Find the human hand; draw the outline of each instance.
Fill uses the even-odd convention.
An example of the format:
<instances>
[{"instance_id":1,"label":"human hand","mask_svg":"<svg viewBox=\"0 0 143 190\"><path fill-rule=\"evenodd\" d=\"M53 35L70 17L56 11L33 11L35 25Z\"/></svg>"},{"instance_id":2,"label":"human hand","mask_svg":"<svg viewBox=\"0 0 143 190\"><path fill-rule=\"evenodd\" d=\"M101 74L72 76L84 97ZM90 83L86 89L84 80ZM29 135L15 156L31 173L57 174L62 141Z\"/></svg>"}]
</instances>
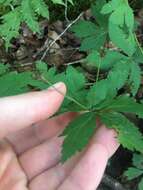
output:
<instances>
[{"instance_id":1,"label":"human hand","mask_svg":"<svg viewBox=\"0 0 143 190\"><path fill-rule=\"evenodd\" d=\"M59 138L58 136L69 122L75 117L75 113L69 113L47 120L46 119L53 115L61 105L64 97L52 88L41 92L34 92L22 95L3 98L0 99L0 107L1 111L0 118L0 190L95 190L99 184L105 169L108 159L112 156L119 146L115 137L116 133L112 129L107 129L103 126L100 126L97 130L95 135L86 149L68 161L63 166L60 162L60 158L61 146L63 139ZM66 89L63 83L59 83L56 87L65 94Z\"/></svg>"}]
</instances>

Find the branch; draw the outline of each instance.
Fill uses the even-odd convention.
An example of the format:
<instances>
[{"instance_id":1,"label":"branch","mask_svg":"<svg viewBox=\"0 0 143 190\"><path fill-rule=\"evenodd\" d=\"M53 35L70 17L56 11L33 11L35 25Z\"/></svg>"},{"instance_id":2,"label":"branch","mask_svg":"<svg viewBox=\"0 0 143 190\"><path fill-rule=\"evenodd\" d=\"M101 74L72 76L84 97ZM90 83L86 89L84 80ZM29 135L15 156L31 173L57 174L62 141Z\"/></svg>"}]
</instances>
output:
<instances>
[{"instance_id":1,"label":"branch","mask_svg":"<svg viewBox=\"0 0 143 190\"><path fill-rule=\"evenodd\" d=\"M71 22L59 36L57 36L57 38L52 42L50 44L46 49L43 54L40 60L41 62L43 60L50 49L65 33L70 27L78 21L83 14L82 12L75 20ZM45 40L48 41L49 41L49 39ZM45 44L49 44L47 43L45 42Z\"/></svg>"}]
</instances>

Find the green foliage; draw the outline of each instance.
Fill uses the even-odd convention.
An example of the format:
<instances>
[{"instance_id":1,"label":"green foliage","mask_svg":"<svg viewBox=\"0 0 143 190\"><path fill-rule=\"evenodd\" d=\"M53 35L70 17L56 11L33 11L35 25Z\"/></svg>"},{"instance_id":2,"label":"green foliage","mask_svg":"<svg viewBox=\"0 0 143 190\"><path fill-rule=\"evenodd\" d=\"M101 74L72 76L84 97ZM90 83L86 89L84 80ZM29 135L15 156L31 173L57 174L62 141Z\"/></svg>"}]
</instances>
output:
<instances>
[{"instance_id":1,"label":"green foliage","mask_svg":"<svg viewBox=\"0 0 143 190\"><path fill-rule=\"evenodd\" d=\"M26 23L31 30L35 33L40 33L40 29L39 25L38 20L39 17L43 17L49 19L49 11L47 3L46 4L45 0L19 0L21 1L13 0L0 0L0 6L9 7L9 5L11 9L5 14L2 17L1 15L2 22L0 25L0 37L1 37L5 40L6 44L5 44L7 49L10 45L10 41L14 38L16 38L19 34L20 27L22 23ZM64 5L64 1L62 0L50 0L55 4L59 4ZM72 0L68 0L68 2L73 3Z\"/></svg>"},{"instance_id":2,"label":"green foliage","mask_svg":"<svg viewBox=\"0 0 143 190\"><path fill-rule=\"evenodd\" d=\"M136 125L126 117L126 113L134 114L138 117L143 118L143 104L136 101L136 96L141 83L141 76L142 74L140 66L143 62L143 52L137 39L135 34L133 10L130 7L127 0L113 0L109 1L101 0L97 0L92 4L91 8L94 19L91 21L80 21L74 25L71 29L77 37L81 39L81 45L80 50L87 53L86 62L87 65L93 67L97 72L95 76L95 82L88 87L87 84L92 81L89 81L84 72L70 66L65 70L60 73L56 68L52 67L48 68L46 63L39 61L35 62L35 71L19 73L12 71L6 66L2 64L0 66L0 84L1 86L0 97L18 94L24 92L30 91L30 89L40 90L48 88L51 85L57 82L61 81L65 83L67 87L67 93L62 106L57 114L68 112L80 112L79 116L69 124L62 134L64 136L64 140L62 152L62 161L65 161L76 153L83 150L88 143L96 128L96 118L99 118L108 128L112 128L116 130L118 134L118 141L126 148L133 151L143 152L143 136ZM0 34L5 40L8 48L10 40L18 35L21 23L25 22L34 33L39 33L40 29L38 23L39 16L48 18L49 16L48 7L46 1L42 0L21 0L17 5L16 1L1 1L0 2L6 6L10 3L14 4L14 9L10 11L2 17L3 23L0 28ZM131 178L139 176L140 165L139 158L137 158L135 169L130 169L127 175ZM63 1L60 0L56 1L54 0L51 2L63 5ZM10 19L15 21L15 25L11 24ZM111 43L114 49L110 49L110 45ZM142 181L139 187L141 187L143 183Z\"/></svg>"},{"instance_id":3,"label":"green foliage","mask_svg":"<svg viewBox=\"0 0 143 190\"><path fill-rule=\"evenodd\" d=\"M66 161L66 160L78 151L84 150L83 149L88 143L90 139L93 135L95 131L96 126L96 122L95 115L94 113L85 113L77 117L74 121L69 124L67 128L66 128L62 134L62 136L65 136L62 153L62 162ZM81 140L79 142L79 139L83 139Z\"/></svg>"},{"instance_id":4,"label":"green foliage","mask_svg":"<svg viewBox=\"0 0 143 190\"><path fill-rule=\"evenodd\" d=\"M107 127L116 129L116 130L118 133L118 138L119 142L124 146L122 147L128 148L128 149L133 151L136 150L142 152L143 152L143 138L142 134L141 134L136 126L131 122L122 114L115 112L114 113L112 109L111 108L110 112L107 112L101 115L101 119L102 121Z\"/></svg>"},{"instance_id":5,"label":"green foliage","mask_svg":"<svg viewBox=\"0 0 143 190\"><path fill-rule=\"evenodd\" d=\"M124 172L124 176L126 176L128 180L130 180L134 179L138 177L140 177L141 180L140 181L138 185L138 190L142 190L143 188L143 155L139 154L134 154L133 157L132 161L133 167L129 167L128 170Z\"/></svg>"}]
</instances>

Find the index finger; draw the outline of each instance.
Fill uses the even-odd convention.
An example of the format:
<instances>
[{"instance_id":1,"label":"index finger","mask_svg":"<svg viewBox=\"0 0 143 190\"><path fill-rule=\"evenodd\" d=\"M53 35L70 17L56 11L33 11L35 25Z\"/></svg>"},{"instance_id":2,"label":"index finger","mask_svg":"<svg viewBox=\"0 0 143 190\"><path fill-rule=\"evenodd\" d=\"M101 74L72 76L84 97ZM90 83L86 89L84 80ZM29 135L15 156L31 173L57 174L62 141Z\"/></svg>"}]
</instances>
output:
<instances>
[{"instance_id":1,"label":"index finger","mask_svg":"<svg viewBox=\"0 0 143 190\"><path fill-rule=\"evenodd\" d=\"M50 88L46 90L39 92L34 92L16 96L3 98L0 99L0 107L1 111L0 118L0 138L1 138L14 131L19 130L32 124L42 120L46 119L52 115L57 111L63 100L66 89L65 85L62 83L57 83L55 87L55 88ZM60 95L59 91L63 92ZM58 91L55 90L57 87Z\"/></svg>"}]
</instances>

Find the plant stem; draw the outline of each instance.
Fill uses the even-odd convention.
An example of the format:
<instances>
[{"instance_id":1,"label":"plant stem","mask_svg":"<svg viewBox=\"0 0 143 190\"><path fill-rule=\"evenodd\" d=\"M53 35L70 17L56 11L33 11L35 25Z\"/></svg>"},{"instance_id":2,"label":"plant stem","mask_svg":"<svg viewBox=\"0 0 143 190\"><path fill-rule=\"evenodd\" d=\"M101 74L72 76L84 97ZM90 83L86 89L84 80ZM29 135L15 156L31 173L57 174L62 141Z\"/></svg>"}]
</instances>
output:
<instances>
[{"instance_id":1,"label":"plant stem","mask_svg":"<svg viewBox=\"0 0 143 190\"><path fill-rule=\"evenodd\" d=\"M53 88L54 89L59 93L64 96L66 96L64 97L73 102L82 108L82 109L90 111L88 109L88 108L73 98L67 95L65 95L59 90L53 86L53 84L42 76L40 77L42 81L52 86Z\"/></svg>"},{"instance_id":2,"label":"plant stem","mask_svg":"<svg viewBox=\"0 0 143 190\"><path fill-rule=\"evenodd\" d=\"M99 79L100 69L101 61L100 59L97 72L96 79L96 83Z\"/></svg>"},{"instance_id":3,"label":"plant stem","mask_svg":"<svg viewBox=\"0 0 143 190\"><path fill-rule=\"evenodd\" d=\"M142 47L141 47L136 35L137 34L134 34L135 38L135 39L140 50L143 56L143 51Z\"/></svg>"}]
</instances>

